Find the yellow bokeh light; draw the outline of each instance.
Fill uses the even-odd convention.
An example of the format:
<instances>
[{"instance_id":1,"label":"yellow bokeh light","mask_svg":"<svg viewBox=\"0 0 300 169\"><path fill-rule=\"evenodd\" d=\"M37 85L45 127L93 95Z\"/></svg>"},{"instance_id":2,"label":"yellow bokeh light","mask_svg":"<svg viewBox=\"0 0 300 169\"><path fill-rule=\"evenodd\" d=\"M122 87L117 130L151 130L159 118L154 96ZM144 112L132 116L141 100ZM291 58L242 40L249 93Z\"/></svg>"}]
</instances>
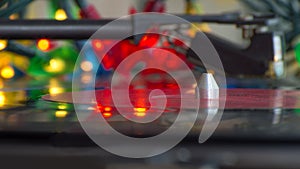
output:
<instances>
[{"instance_id":1,"label":"yellow bokeh light","mask_svg":"<svg viewBox=\"0 0 300 169\"><path fill-rule=\"evenodd\" d=\"M10 79L14 77L15 76L15 72L13 68L10 66L6 66L2 68L1 71L1 76L6 79Z\"/></svg>"},{"instance_id":2,"label":"yellow bokeh light","mask_svg":"<svg viewBox=\"0 0 300 169\"><path fill-rule=\"evenodd\" d=\"M80 66L82 70L88 72L92 70L93 68L93 64L89 61L83 61Z\"/></svg>"},{"instance_id":3,"label":"yellow bokeh light","mask_svg":"<svg viewBox=\"0 0 300 169\"><path fill-rule=\"evenodd\" d=\"M57 73L62 72L65 68L65 62L63 60L56 58L54 58L49 61L49 65L45 67L45 70L48 72L53 73Z\"/></svg>"},{"instance_id":4,"label":"yellow bokeh light","mask_svg":"<svg viewBox=\"0 0 300 169\"><path fill-rule=\"evenodd\" d=\"M0 51L6 48L7 46L7 40L0 40Z\"/></svg>"},{"instance_id":5,"label":"yellow bokeh light","mask_svg":"<svg viewBox=\"0 0 300 169\"><path fill-rule=\"evenodd\" d=\"M50 95L55 95L56 94L63 93L64 92L64 88L60 87L50 87L49 90Z\"/></svg>"},{"instance_id":6,"label":"yellow bokeh light","mask_svg":"<svg viewBox=\"0 0 300 169\"><path fill-rule=\"evenodd\" d=\"M0 92L0 107L4 106L5 104L6 97L5 96L3 92Z\"/></svg>"},{"instance_id":7,"label":"yellow bokeh light","mask_svg":"<svg viewBox=\"0 0 300 169\"><path fill-rule=\"evenodd\" d=\"M62 9L58 9L55 13L55 19L60 21L68 19L67 18L66 12Z\"/></svg>"},{"instance_id":8,"label":"yellow bokeh light","mask_svg":"<svg viewBox=\"0 0 300 169\"><path fill-rule=\"evenodd\" d=\"M49 84L50 88L49 86L49 94L51 95L55 95L61 93L63 93L65 90L65 88L61 87L59 83L58 79L50 79ZM63 103L62 105L64 105Z\"/></svg>"},{"instance_id":9,"label":"yellow bokeh light","mask_svg":"<svg viewBox=\"0 0 300 169\"><path fill-rule=\"evenodd\" d=\"M59 71L64 67L64 62L60 59L51 59L49 63L50 63L50 66L51 68L56 70Z\"/></svg>"},{"instance_id":10,"label":"yellow bokeh light","mask_svg":"<svg viewBox=\"0 0 300 169\"><path fill-rule=\"evenodd\" d=\"M65 118L67 116L68 112L67 111L59 110L55 112L55 116L58 118Z\"/></svg>"},{"instance_id":11,"label":"yellow bokeh light","mask_svg":"<svg viewBox=\"0 0 300 169\"><path fill-rule=\"evenodd\" d=\"M37 45L40 50L45 51L49 50L50 46L50 41L46 39L40 39L39 41L38 39Z\"/></svg>"}]
</instances>

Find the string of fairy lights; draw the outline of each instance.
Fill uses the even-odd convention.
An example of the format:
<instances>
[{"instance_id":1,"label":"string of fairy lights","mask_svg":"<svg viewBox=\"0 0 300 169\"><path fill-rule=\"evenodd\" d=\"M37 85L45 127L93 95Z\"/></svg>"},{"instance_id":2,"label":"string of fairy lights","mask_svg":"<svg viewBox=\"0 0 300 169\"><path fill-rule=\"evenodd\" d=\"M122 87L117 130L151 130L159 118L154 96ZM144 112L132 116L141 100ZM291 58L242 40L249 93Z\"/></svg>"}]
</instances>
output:
<instances>
[{"instance_id":1,"label":"string of fairy lights","mask_svg":"<svg viewBox=\"0 0 300 169\"><path fill-rule=\"evenodd\" d=\"M72 41L68 40L62 41L56 41L49 39L37 39L36 41L22 40L0 40L0 53L1 57L0 70L0 78L5 79L12 79L20 77L27 76L34 78L45 77L52 77L54 76L71 74L76 60L83 43L78 41ZM85 0L64 1L54 0L47 1L49 7L47 11L49 19L53 19L61 21L68 19L101 19L101 15L92 4ZM0 17L11 19L26 19L26 12L27 6L34 0L28 0L24 1L18 0L4 0L0 2ZM165 12L166 8L165 0L146 0L143 7L138 9L134 6L129 7L128 13L132 14L138 12ZM199 14L202 10L197 0L186 0L186 14ZM84 60L81 66L82 71L91 71L95 55Z\"/></svg>"}]
</instances>

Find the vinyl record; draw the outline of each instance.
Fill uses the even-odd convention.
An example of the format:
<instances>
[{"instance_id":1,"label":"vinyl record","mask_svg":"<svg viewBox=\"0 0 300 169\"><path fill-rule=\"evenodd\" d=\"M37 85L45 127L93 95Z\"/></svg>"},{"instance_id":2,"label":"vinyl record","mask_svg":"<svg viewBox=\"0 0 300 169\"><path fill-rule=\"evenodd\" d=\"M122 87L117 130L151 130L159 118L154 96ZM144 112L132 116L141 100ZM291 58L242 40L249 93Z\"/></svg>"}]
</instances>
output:
<instances>
[{"instance_id":1,"label":"vinyl record","mask_svg":"<svg viewBox=\"0 0 300 169\"><path fill-rule=\"evenodd\" d=\"M221 100L216 100L200 99L200 108L207 108L216 106L219 104L208 104L208 102L215 102L216 103L225 102L225 109L271 109L278 108L291 109L295 109L300 108L300 91L294 90L283 90L261 89L226 89L226 99ZM104 90L72 92L64 93L53 95L46 95L42 97L45 100L57 102L68 103L74 103L72 97L79 97L88 96L92 94L95 94L97 100L92 100L88 97L81 100L83 101L75 104L87 104L98 103L105 106L109 106L113 107L115 106L112 99L111 95L111 91L108 89L102 89ZM164 98L162 95L151 95L150 99L149 96L151 90L143 89L129 91L129 96L133 105L137 104L141 100L145 101L143 106L150 107L149 99L153 100L151 101L151 106L155 107L155 103L159 101ZM196 99L194 94L189 94L190 90L182 91L187 94L180 96L179 92L175 90L165 89L164 92L167 99L167 107L172 108L179 108L181 104L180 103L181 98L190 100L191 108ZM117 105L123 107L129 106L127 105ZM190 107L183 107L188 109ZM125 91L119 91L122 92L127 92Z\"/></svg>"}]
</instances>

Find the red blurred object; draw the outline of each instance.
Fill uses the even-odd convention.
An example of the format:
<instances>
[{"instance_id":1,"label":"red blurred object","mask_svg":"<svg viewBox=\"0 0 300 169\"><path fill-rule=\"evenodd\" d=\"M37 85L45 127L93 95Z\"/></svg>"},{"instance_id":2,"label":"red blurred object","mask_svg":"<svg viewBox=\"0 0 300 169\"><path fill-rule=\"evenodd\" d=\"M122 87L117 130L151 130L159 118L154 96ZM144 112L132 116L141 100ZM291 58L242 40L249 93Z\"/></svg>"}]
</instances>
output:
<instances>
[{"instance_id":1,"label":"red blurred object","mask_svg":"<svg viewBox=\"0 0 300 169\"><path fill-rule=\"evenodd\" d=\"M153 12L158 12L162 13L165 12L165 3L162 1L158 0L156 4L154 5Z\"/></svg>"},{"instance_id":2,"label":"red blurred object","mask_svg":"<svg viewBox=\"0 0 300 169\"><path fill-rule=\"evenodd\" d=\"M153 9L155 4L157 0L148 0L145 4L143 12L153 12L152 9Z\"/></svg>"},{"instance_id":3,"label":"red blurred object","mask_svg":"<svg viewBox=\"0 0 300 169\"><path fill-rule=\"evenodd\" d=\"M163 1L159 0L148 0L145 4L143 11L144 12L165 12L165 3Z\"/></svg>"},{"instance_id":4,"label":"red blurred object","mask_svg":"<svg viewBox=\"0 0 300 169\"><path fill-rule=\"evenodd\" d=\"M176 38L174 40L173 38L173 43L175 46L184 47L185 47L185 46L184 42Z\"/></svg>"},{"instance_id":5,"label":"red blurred object","mask_svg":"<svg viewBox=\"0 0 300 169\"><path fill-rule=\"evenodd\" d=\"M162 13L165 12L165 3L160 0L149 0L145 3L143 11L142 9L142 12L158 12ZM132 5L129 9L129 14L134 14L138 13L137 9L133 6Z\"/></svg>"},{"instance_id":6,"label":"red blurred object","mask_svg":"<svg viewBox=\"0 0 300 169\"><path fill-rule=\"evenodd\" d=\"M145 35L144 35L141 39L139 43L139 47L144 48L148 47L152 47L156 45L157 44L160 37L160 35L158 34L147 34Z\"/></svg>"},{"instance_id":7,"label":"red blurred object","mask_svg":"<svg viewBox=\"0 0 300 169\"><path fill-rule=\"evenodd\" d=\"M191 68L194 66L188 62L184 54L178 52L174 49L172 49L169 43L162 43L166 46L157 47L159 40L161 35L157 34L145 34L141 39L138 45L136 45L130 40L123 40L119 42L109 50L106 54L104 53L105 49L108 50L107 48L111 46L115 41L111 40L93 40L92 44L94 51L101 60L102 57L102 63L105 69L109 70L110 69L116 69L123 60L127 57L136 52L140 50L151 48L156 48L165 50L177 56L182 60ZM153 65L160 64L160 67L164 67L168 70L181 70L181 64L174 60L172 55L164 53L158 52L154 50L153 55L136 57L136 60L132 61L126 65L128 74L136 64L140 62L139 58L144 57L148 57L146 64ZM175 39L175 44L180 45L177 47L184 47L184 43L177 39Z\"/></svg>"},{"instance_id":8,"label":"red blurred object","mask_svg":"<svg viewBox=\"0 0 300 169\"><path fill-rule=\"evenodd\" d=\"M104 118L110 118L113 114L112 115L113 108L110 106L101 106L103 105L107 105L109 104L104 102L104 103L99 102L97 106L97 112L101 113ZM103 94L107 96L109 96L112 94L107 95L109 94L105 92Z\"/></svg>"},{"instance_id":9,"label":"red blurred object","mask_svg":"<svg viewBox=\"0 0 300 169\"><path fill-rule=\"evenodd\" d=\"M88 5L88 6L80 11L80 14L81 18L96 19L100 19L101 17L96 8L94 8L96 7L92 5Z\"/></svg>"},{"instance_id":10,"label":"red blurred object","mask_svg":"<svg viewBox=\"0 0 300 169\"><path fill-rule=\"evenodd\" d=\"M129 9L129 13L130 15L135 14L137 13L137 9L133 6L132 5Z\"/></svg>"},{"instance_id":11,"label":"red blurred object","mask_svg":"<svg viewBox=\"0 0 300 169\"><path fill-rule=\"evenodd\" d=\"M165 4L160 3L162 4L158 6L157 11L158 12L162 13L166 11Z\"/></svg>"}]
</instances>

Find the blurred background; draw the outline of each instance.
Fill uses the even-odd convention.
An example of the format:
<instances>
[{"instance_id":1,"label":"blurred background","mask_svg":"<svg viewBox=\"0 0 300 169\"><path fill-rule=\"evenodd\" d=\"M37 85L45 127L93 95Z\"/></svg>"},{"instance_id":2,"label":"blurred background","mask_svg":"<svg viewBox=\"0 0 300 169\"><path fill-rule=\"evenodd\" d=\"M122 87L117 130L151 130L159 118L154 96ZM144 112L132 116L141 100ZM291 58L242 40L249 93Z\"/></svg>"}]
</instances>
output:
<instances>
[{"instance_id":1,"label":"blurred background","mask_svg":"<svg viewBox=\"0 0 300 169\"><path fill-rule=\"evenodd\" d=\"M107 1L103 0L87 0L91 3L94 4L97 9L101 14L105 18L117 18L128 14L128 9L132 6L142 9L143 4L145 4L146 0L124 0L120 1L116 0ZM197 3L201 4L201 7L206 14L213 13L219 13L240 10L238 11L242 11L246 10L243 4L238 0L228 0L224 1L220 0L197 0ZM28 18L47 18L47 6L47 2L43 0L36 0L35 2L29 5L29 9L33 9L28 14ZM214 26L212 23L212 29L216 31L220 35L236 41L241 41L241 37L239 32L231 26L223 26L225 25ZM186 5L184 0L168 0L170 1L165 1L166 5L166 13L181 14L185 12Z\"/></svg>"},{"instance_id":2,"label":"blurred background","mask_svg":"<svg viewBox=\"0 0 300 169\"><path fill-rule=\"evenodd\" d=\"M297 55L299 55L298 48L298 12L298 1L287 1L283 0L265 1L229 0L225 1L219 0L213 0L209 1L203 0L193 0L187 1L181 0L150 2L152 1L127 0L119 1L115 0L107 1L102 0L96 1L89 0L81 1L72 1L62 2L53 0L45 1L46 0L24 1L9 1L3 0L1 4L2 14L1 18L16 19L54 19L58 20L75 19L98 19L117 18L126 15L138 12L163 12L175 14L190 14L194 15L207 14L223 14L230 12L240 12L240 15L244 17L251 13L273 14L280 19L280 23L272 31L270 28L269 32L283 32L285 36L286 41L282 44L284 49L282 51L285 56L280 60L284 60L280 65L284 71L280 76L284 75L293 77L299 75L299 66L296 60L300 60ZM2 74L9 73L9 65L16 69L16 75L20 74L27 75L32 75L36 77L43 76L43 73L34 74L32 69L40 69L33 65L39 63L38 59L31 55L42 55L49 52L48 56L58 52L52 49L65 46L61 43L65 43L70 50L74 49L74 44L77 50L71 51L75 55L78 53L80 48L77 43L71 43L64 41L58 41L47 39L37 39L36 42L30 41L22 41L23 45L13 41L1 40L1 54L7 56L2 58L3 62L0 66L4 68ZM250 38L243 37L243 31L245 31L245 27L238 26L237 24L227 24L207 23L200 26L201 31L209 32L223 39L236 44L245 49L250 45ZM62 71L71 71L73 67L66 67L61 71L49 72L49 68L44 67L44 73L48 74L57 75L62 73ZM56 66L64 63L62 62L52 62ZM10 79L12 75L8 75L3 79ZM70 61L74 63L75 56ZM162 6L160 9L153 6ZM51 66L49 57L48 59L50 67ZM269 71L264 74L270 74ZM279 69L274 71L280 72ZM26 54L26 58L22 57ZM32 51L37 49L39 51ZM30 48L31 51L26 49Z\"/></svg>"}]
</instances>

